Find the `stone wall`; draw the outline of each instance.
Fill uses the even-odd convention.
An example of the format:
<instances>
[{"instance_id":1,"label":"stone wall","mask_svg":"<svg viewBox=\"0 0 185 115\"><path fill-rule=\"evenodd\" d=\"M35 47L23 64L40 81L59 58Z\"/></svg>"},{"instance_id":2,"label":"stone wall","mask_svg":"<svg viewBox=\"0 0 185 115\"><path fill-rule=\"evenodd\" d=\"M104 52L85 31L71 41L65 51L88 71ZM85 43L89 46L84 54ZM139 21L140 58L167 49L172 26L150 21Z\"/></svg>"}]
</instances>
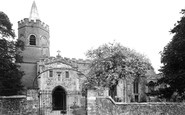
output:
<instances>
[{"instance_id":1,"label":"stone wall","mask_svg":"<svg viewBox=\"0 0 185 115\"><path fill-rule=\"evenodd\" d=\"M171 103L159 102L151 103L153 102L143 103L129 103L115 102L112 98L107 96L105 92L104 95L98 95L97 91L90 90L89 92L88 90L87 105L87 111L88 115L184 115L185 113L185 103Z\"/></svg>"},{"instance_id":2,"label":"stone wall","mask_svg":"<svg viewBox=\"0 0 185 115\"><path fill-rule=\"evenodd\" d=\"M116 104L109 99L107 98L97 98L96 101L96 106L97 110L96 111L96 115L184 115L185 111L185 104L183 103L139 103L121 104Z\"/></svg>"},{"instance_id":3,"label":"stone wall","mask_svg":"<svg viewBox=\"0 0 185 115\"><path fill-rule=\"evenodd\" d=\"M38 104L33 101L34 100L29 100L29 99L27 100L26 96L22 95L20 96L1 96L0 99L0 115L37 115L38 113Z\"/></svg>"}]
</instances>

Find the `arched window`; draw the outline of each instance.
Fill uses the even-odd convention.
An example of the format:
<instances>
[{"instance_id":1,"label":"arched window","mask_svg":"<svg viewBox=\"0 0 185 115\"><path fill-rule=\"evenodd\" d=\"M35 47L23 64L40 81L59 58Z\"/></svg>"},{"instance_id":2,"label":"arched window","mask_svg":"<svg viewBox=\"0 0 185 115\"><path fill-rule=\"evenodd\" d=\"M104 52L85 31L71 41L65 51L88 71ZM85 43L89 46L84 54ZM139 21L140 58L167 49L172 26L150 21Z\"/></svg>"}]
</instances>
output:
<instances>
[{"instance_id":1,"label":"arched window","mask_svg":"<svg viewBox=\"0 0 185 115\"><path fill-rule=\"evenodd\" d=\"M150 93L154 91L154 89L155 83L152 81L151 80L148 84L148 92Z\"/></svg>"},{"instance_id":2,"label":"arched window","mask_svg":"<svg viewBox=\"0 0 185 115\"><path fill-rule=\"evenodd\" d=\"M51 69L49 72L49 77L53 77L53 71Z\"/></svg>"},{"instance_id":3,"label":"arched window","mask_svg":"<svg viewBox=\"0 0 185 115\"><path fill-rule=\"evenodd\" d=\"M109 90L109 96L113 97L111 98L114 99L116 101L117 101L117 97L116 99L117 95L117 85L114 85L110 87Z\"/></svg>"},{"instance_id":4,"label":"arched window","mask_svg":"<svg viewBox=\"0 0 185 115\"><path fill-rule=\"evenodd\" d=\"M30 35L29 40L29 44L32 45L36 45L36 37L34 35Z\"/></svg>"},{"instance_id":5,"label":"arched window","mask_svg":"<svg viewBox=\"0 0 185 115\"><path fill-rule=\"evenodd\" d=\"M60 86L58 86L53 90L52 95L52 106L53 110L60 110L62 114L63 113L66 113L66 91L64 90L65 89Z\"/></svg>"},{"instance_id":6,"label":"arched window","mask_svg":"<svg viewBox=\"0 0 185 115\"><path fill-rule=\"evenodd\" d=\"M139 83L138 79L135 79L133 83L133 88L134 98L135 102L138 102L139 100Z\"/></svg>"},{"instance_id":7,"label":"arched window","mask_svg":"<svg viewBox=\"0 0 185 115\"><path fill-rule=\"evenodd\" d=\"M67 71L65 72L66 78L69 78L69 72Z\"/></svg>"}]
</instances>

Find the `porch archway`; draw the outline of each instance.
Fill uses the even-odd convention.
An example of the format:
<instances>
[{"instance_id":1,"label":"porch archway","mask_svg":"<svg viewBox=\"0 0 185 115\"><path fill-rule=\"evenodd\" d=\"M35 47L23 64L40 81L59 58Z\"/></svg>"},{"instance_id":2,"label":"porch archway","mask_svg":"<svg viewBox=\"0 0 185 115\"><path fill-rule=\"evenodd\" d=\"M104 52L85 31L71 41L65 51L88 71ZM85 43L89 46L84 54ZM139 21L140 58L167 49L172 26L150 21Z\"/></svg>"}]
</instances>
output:
<instances>
[{"instance_id":1,"label":"porch archway","mask_svg":"<svg viewBox=\"0 0 185 115\"><path fill-rule=\"evenodd\" d=\"M54 88L52 94L52 106L53 110L59 110L63 113L66 113L67 100L66 96L67 98L67 94L64 88L60 86L58 86Z\"/></svg>"}]
</instances>

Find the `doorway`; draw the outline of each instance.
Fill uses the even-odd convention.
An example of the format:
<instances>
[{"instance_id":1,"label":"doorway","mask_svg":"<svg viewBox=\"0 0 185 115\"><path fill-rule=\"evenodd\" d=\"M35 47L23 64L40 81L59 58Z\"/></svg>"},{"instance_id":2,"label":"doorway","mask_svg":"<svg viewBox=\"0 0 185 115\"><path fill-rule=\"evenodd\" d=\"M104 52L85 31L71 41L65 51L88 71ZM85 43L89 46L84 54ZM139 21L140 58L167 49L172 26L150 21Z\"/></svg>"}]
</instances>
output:
<instances>
[{"instance_id":1,"label":"doorway","mask_svg":"<svg viewBox=\"0 0 185 115\"><path fill-rule=\"evenodd\" d=\"M53 110L60 110L62 114L63 113L66 113L66 103L67 105L66 100L66 94L67 96L65 89L63 87L59 86L58 86L54 88L52 94L52 106Z\"/></svg>"}]
</instances>

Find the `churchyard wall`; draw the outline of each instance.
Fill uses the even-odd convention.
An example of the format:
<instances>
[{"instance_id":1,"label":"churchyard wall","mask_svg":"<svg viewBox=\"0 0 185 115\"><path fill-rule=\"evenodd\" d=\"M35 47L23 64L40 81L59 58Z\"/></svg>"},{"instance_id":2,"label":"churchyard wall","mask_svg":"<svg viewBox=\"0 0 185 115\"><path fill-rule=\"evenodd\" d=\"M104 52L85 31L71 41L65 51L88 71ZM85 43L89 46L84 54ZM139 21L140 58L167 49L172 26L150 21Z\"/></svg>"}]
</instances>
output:
<instances>
[{"instance_id":1,"label":"churchyard wall","mask_svg":"<svg viewBox=\"0 0 185 115\"><path fill-rule=\"evenodd\" d=\"M36 101L27 99L25 95L20 95L22 96L1 96L0 99L0 115L38 115L38 103Z\"/></svg>"},{"instance_id":2,"label":"churchyard wall","mask_svg":"<svg viewBox=\"0 0 185 115\"><path fill-rule=\"evenodd\" d=\"M111 101L111 99L105 98L97 98L96 101L96 115L184 115L185 113L185 104L183 103L137 103L121 104L117 104Z\"/></svg>"},{"instance_id":3,"label":"churchyard wall","mask_svg":"<svg viewBox=\"0 0 185 115\"><path fill-rule=\"evenodd\" d=\"M0 115L38 115L39 109L38 93L37 90L28 90L26 95L22 95L8 96L0 96Z\"/></svg>"},{"instance_id":4,"label":"churchyard wall","mask_svg":"<svg viewBox=\"0 0 185 115\"><path fill-rule=\"evenodd\" d=\"M88 106L87 111L88 115L184 115L185 113L185 103L177 103L161 102L135 103L131 103L115 102L112 98L107 95L107 91L104 92L96 90L97 91L90 90L89 92L88 90L87 104Z\"/></svg>"}]
</instances>

